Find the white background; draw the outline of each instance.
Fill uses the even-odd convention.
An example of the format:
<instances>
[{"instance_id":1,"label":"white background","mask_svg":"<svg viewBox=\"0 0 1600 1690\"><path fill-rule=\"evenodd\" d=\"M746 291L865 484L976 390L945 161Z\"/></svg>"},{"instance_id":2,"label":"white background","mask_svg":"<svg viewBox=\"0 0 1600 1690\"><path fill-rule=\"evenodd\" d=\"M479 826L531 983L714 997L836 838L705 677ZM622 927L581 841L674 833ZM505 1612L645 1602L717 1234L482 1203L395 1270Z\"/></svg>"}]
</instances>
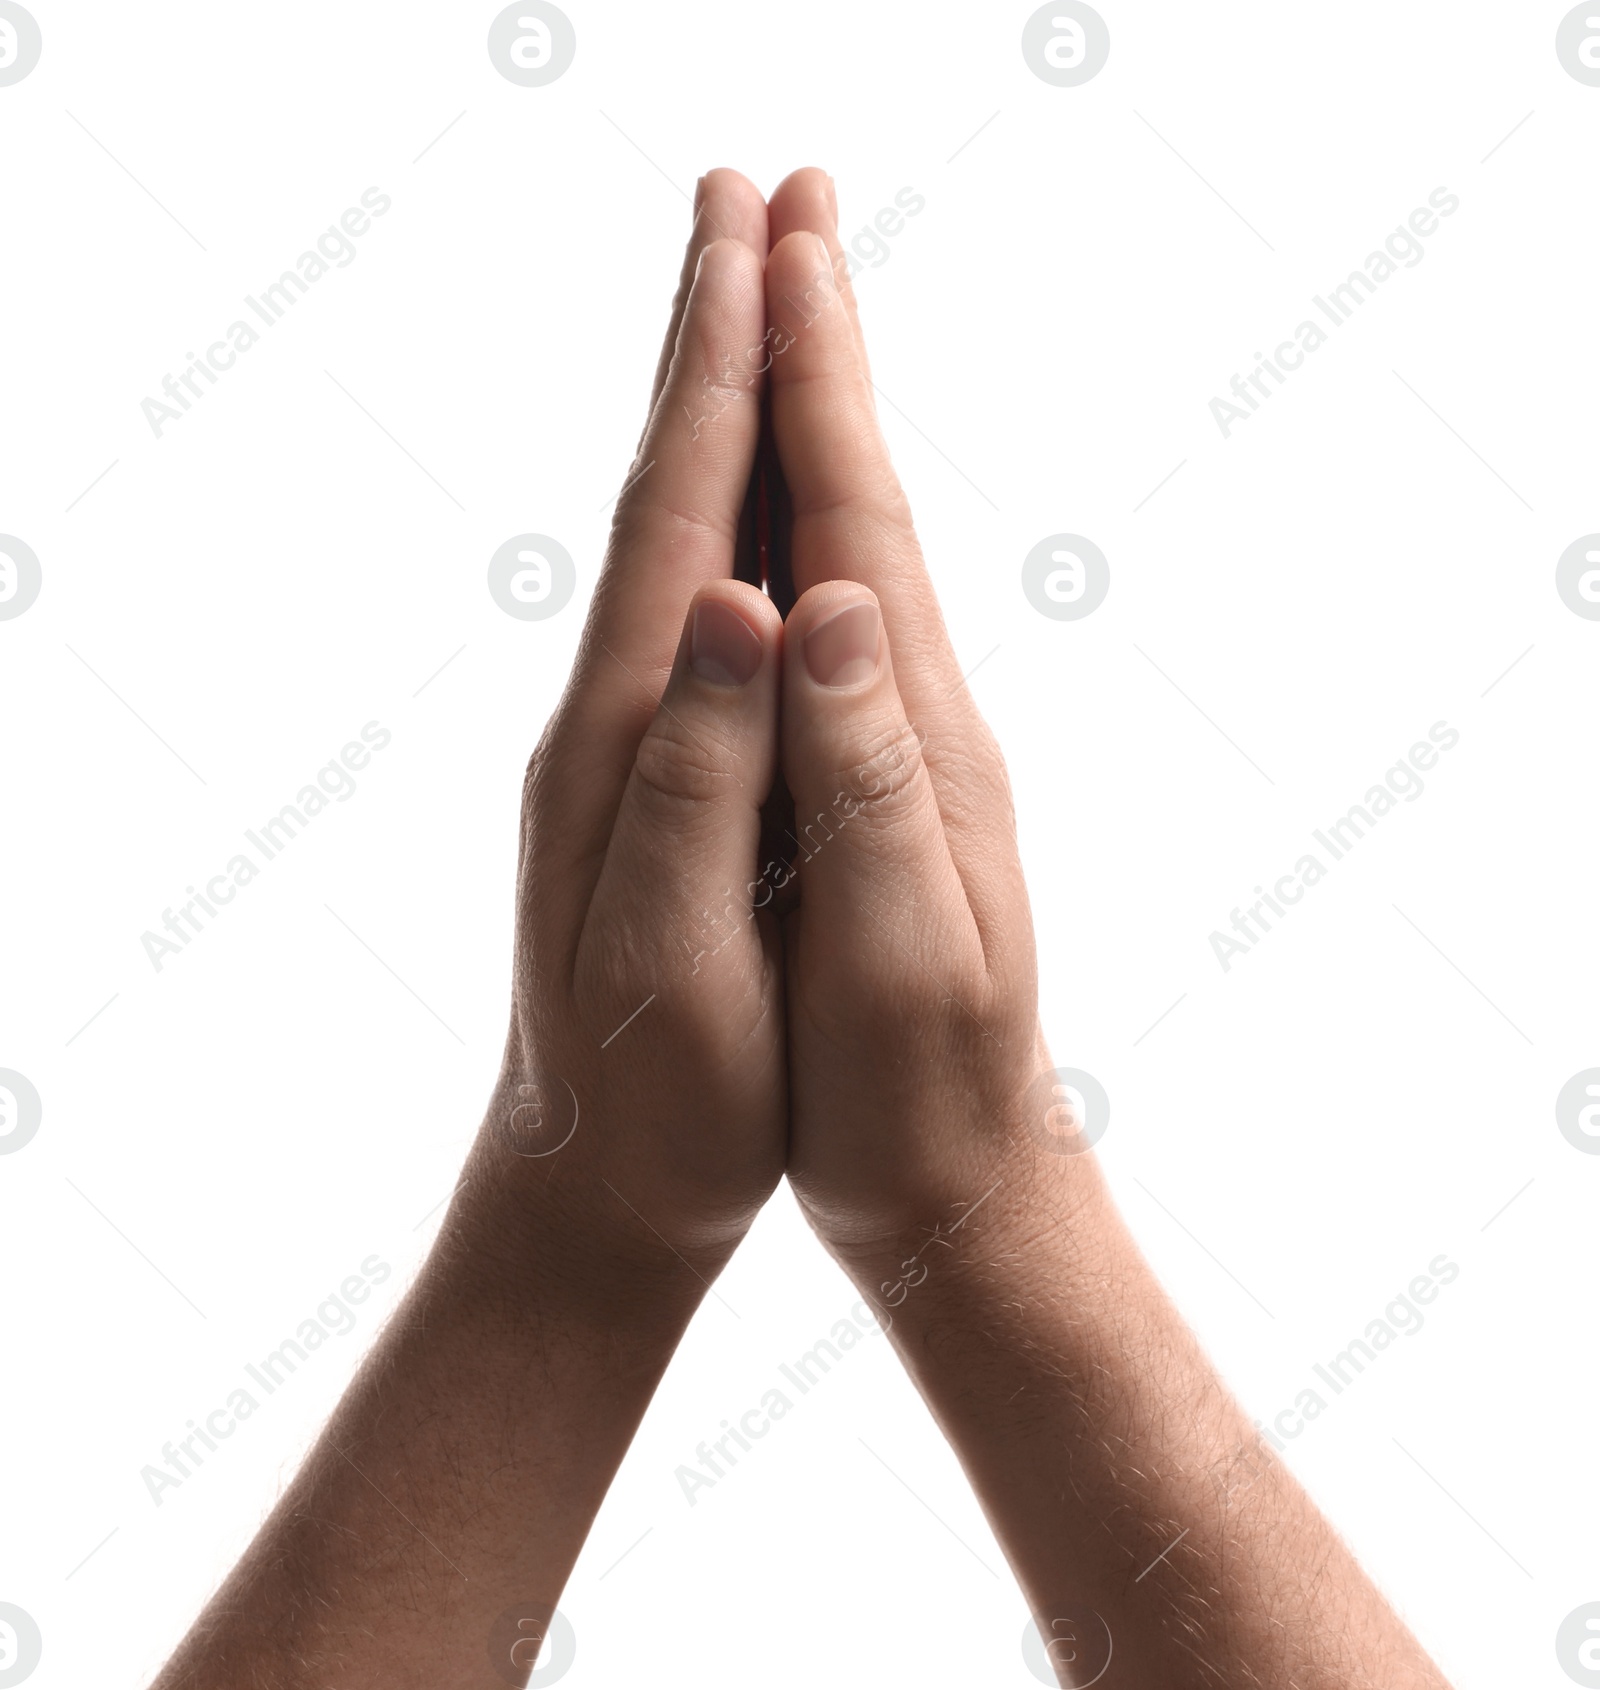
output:
<instances>
[{"instance_id":1,"label":"white background","mask_svg":"<svg viewBox=\"0 0 1600 1690\"><path fill-rule=\"evenodd\" d=\"M1010 758L1041 942L1046 1030L1057 1060L1096 1074L1113 1100L1101 1154L1141 1242L1253 1416L1276 1414L1440 1252L1460 1278L1290 1449L1289 1460L1460 1687L1561 1686L1555 1628L1600 1591L1593 1553L1594 1217L1600 1167L1556 1131L1557 1090L1599 1060L1594 736L1600 632L1556 596L1556 557L1599 523L1594 158L1600 99L1556 61L1557 4L1105 5L1112 56L1084 87L1047 86L1019 51L1027 7L570 3L578 58L556 84L523 90L496 74L484 46L494 5L36 6L43 61L0 97L5 313L0 525L39 553L44 591L0 636L4 827L0 1058L43 1095L43 1130L0 1166L4 1341L1 1597L33 1613L46 1637L37 1690L146 1681L251 1536L423 1255L491 1087L504 1027L519 776L568 668L644 402L700 171L734 164L767 190L802 162L834 171L848 234L909 186L928 201L858 284L888 431L965 668ZM945 1445L881 1339L860 1346L693 1509L673 1473L833 1325L854 1297L778 1193L718 1290L691 1328L561 1600L579 1639L569 1683L1032 1684L1019 1647L1026 1607ZM394 743L185 953L155 973L139 939L374 718ZM374 1252L397 1270L377 1297L188 1482L153 1505L139 1474ZM1257 949L1224 974L1207 939L1442 719L1461 743ZM374 184L394 207L191 413L156 439L139 406ZM1207 407L1440 186L1462 202L1403 269L1230 440ZM526 530L558 536L578 562L578 594L553 620L515 622L485 590L489 554ZM1089 535L1111 560L1110 596L1084 621L1048 621L1021 594L1023 555L1057 531Z\"/></svg>"}]
</instances>

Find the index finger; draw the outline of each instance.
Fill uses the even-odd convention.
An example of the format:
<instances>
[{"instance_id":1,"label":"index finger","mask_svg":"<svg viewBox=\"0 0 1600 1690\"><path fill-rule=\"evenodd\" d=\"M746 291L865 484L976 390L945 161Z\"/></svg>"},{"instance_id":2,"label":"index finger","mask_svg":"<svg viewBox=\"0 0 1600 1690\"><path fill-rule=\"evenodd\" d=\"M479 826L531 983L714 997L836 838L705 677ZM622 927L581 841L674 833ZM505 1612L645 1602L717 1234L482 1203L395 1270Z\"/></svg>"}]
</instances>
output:
<instances>
[{"instance_id":1,"label":"index finger","mask_svg":"<svg viewBox=\"0 0 1600 1690\"><path fill-rule=\"evenodd\" d=\"M784 237L770 254L766 275L768 320L776 336L768 381L774 431L793 506L793 567L797 594L829 578L860 581L876 593L900 655L901 685L914 712L924 717L948 715L939 703L961 679L916 536L909 507L878 424L868 379L858 354L855 325L835 281L831 255L821 236L798 230Z\"/></svg>"},{"instance_id":2,"label":"index finger","mask_svg":"<svg viewBox=\"0 0 1600 1690\"><path fill-rule=\"evenodd\" d=\"M693 202L693 222L668 323L652 385L646 431L665 387L686 305L702 252L713 240L732 239L751 249L764 261L768 250L768 209L761 192L740 172L718 167L706 173L697 184Z\"/></svg>"},{"instance_id":3,"label":"index finger","mask_svg":"<svg viewBox=\"0 0 1600 1690\"><path fill-rule=\"evenodd\" d=\"M925 737L923 750L953 858L984 940L1002 934L1020 882L1009 843L1012 808L1003 762L967 688L942 618L905 496L881 432L868 378L858 355L855 325L835 284L830 249L816 234L796 231L781 239L770 254L766 272L768 321L777 332L768 379L773 427L793 508L792 561L795 589L802 595L823 581L843 579L865 584L876 595L894 651L898 688L911 722Z\"/></svg>"}]
</instances>

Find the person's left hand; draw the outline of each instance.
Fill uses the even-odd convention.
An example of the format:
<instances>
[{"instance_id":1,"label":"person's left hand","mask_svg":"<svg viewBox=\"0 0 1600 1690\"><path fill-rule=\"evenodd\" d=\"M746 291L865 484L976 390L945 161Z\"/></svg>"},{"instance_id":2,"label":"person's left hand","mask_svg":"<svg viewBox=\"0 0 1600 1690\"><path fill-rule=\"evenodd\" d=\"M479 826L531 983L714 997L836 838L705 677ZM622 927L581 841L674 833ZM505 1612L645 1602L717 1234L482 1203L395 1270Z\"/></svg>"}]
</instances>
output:
<instances>
[{"instance_id":1,"label":"person's left hand","mask_svg":"<svg viewBox=\"0 0 1600 1690\"><path fill-rule=\"evenodd\" d=\"M698 1295L745 1231L784 1169L787 1109L778 931L771 912L751 910L762 806L774 782L781 631L779 613L760 589L734 578L735 542L760 432L767 208L757 189L733 171L706 176L643 439L617 505L612 537L570 682L530 763L524 788L512 1017L500 1080L468 1168L459 1219L467 1223L487 1200L493 1230L510 1231L512 1264L525 1246L569 1279L590 1273L606 1283L640 1263Z\"/></svg>"}]
</instances>

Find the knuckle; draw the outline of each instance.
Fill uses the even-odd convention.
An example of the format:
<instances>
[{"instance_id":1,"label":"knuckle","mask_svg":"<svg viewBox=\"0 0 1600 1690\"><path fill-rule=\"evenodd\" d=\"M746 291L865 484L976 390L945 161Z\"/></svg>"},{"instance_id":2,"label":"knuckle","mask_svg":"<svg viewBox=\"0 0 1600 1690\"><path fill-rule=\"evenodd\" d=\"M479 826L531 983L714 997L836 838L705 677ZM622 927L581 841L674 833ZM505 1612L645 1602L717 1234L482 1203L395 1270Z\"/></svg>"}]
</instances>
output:
<instances>
[{"instance_id":1,"label":"knuckle","mask_svg":"<svg viewBox=\"0 0 1600 1690\"><path fill-rule=\"evenodd\" d=\"M534 809L548 784L550 773L550 754L547 735L539 743L529 757L525 768L522 788L525 811Z\"/></svg>"},{"instance_id":2,"label":"knuckle","mask_svg":"<svg viewBox=\"0 0 1600 1690\"><path fill-rule=\"evenodd\" d=\"M1014 795L1008 767L996 737L987 723L980 716L975 728L973 749L977 776L987 784L1004 823L1014 826L1015 808Z\"/></svg>"},{"instance_id":3,"label":"knuckle","mask_svg":"<svg viewBox=\"0 0 1600 1690\"><path fill-rule=\"evenodd\" d=\"M736 777L730 773L724 748L703 733L692 732L682 721L662 710L641 741L635 757L634 774L642 801L670 814L701 808L718 803L736 784Z\"/></svg>"},{"instance_id":4,"label":"knuckle","mask_svg":"<svg viewBox=\"0 0 1600 1690\"><path fill-rule=\"evenodd\" d=\"M899 716L874 723L858 742L860 756L835 772L832 783L838 789L853 819L857 815L894 822L924 802L931 794L924 754L925 736L912 724Z\"/></svg>"},{"instance_id":5,"label":"knuckle","mask_svg":"<svg viewBox=\"0 0 1600 1690\"><path fill-rule=\"evenodd\" d=\"M527 861L535 838L539 831L541 818L549 807L552 778L550 735L548 729L530 756L525 767L521 791L519 836L521 860Z\"/></svg>"},{"instance_id":6,"label":"knuckle","mask_svg":"<svg viewBox=\"0 0 1600 1690\"><path fill-rule=\"evenodd\" d=\"M828 483L797 503L797 513L818 521L842 515L870 526L876 543L903 544L907 534L914 531L908 496L891 464L865 463L837 466Z\"/></svg>"},{"instance_id":7,"label":"knuckle","mask_svg":"<svg viewBox=\"0 0 1600 1690\"><path fill-rule=\"evenodd\" d=\"M941 745L937 763L942 793L948 794L951 809L965 827L979 834L995 849L1001 841L1014 840L1016 829L1015 804L1007 770L986 728L980 726L971 737L971 742L948 749Z\"/></svg>"},{"instance_id":8,"label":"knuckle","mask_svg":"<svg viewBox=\"0 0 1600 1690\"><path fill-rule=\"evenodd\" d=\"M646 544L673 556L725 547L735 540L735 520L723 511L682 501L652 482L650 465L620 498L613 521L613 545L625 551Z\"/></svg>"}]
</instances>

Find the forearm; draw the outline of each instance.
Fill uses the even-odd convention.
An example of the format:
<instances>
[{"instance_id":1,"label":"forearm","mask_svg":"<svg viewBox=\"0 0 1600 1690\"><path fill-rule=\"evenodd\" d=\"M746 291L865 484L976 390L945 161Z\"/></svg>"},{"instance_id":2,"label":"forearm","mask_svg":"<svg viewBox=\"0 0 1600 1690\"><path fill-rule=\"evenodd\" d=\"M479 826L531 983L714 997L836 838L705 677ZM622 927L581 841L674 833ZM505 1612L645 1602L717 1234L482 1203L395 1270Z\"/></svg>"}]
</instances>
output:
<instances>
[{"instance_id":1,"label":"forearm","mask_svg":"<svg viewBox=\"0 0 1600 1690\"><path fill-rule=\"evenodd\" d=\"M293 1483L152 1690L393 1690L400 1686L473 1690L528 1670L595 1513L703 1287L665 1272L637 1280L606 1260L597 1240L569 1250L525 1249L515 1230L488 1232L458 1203L440 1243Z\"/></svg>"},{"instance_id":2,"label":"forearm","mask_svg":"<svg viewBox=\"0 0 1600 1690\"><path fill-rule=\"evenodd\" d=\"M1055 1659L1064 1684L1089 1682L1104 1663L1109 1637L1117 1684L1147 1690L1252 1685L1284 1690L1438 1690L1445 1682L1230 1395L1147 1267L1107 1195L1091 1157L1079 1156L1016 1172L972 1220L920 1255L929 1272L893 1309L892 1339L961 1459L1022 1584L1047 1642L1052 1616L1062 1616ZM847 1263L862 1285L881 1295L886 1260Z\"/></svg>"}]
</instances>

